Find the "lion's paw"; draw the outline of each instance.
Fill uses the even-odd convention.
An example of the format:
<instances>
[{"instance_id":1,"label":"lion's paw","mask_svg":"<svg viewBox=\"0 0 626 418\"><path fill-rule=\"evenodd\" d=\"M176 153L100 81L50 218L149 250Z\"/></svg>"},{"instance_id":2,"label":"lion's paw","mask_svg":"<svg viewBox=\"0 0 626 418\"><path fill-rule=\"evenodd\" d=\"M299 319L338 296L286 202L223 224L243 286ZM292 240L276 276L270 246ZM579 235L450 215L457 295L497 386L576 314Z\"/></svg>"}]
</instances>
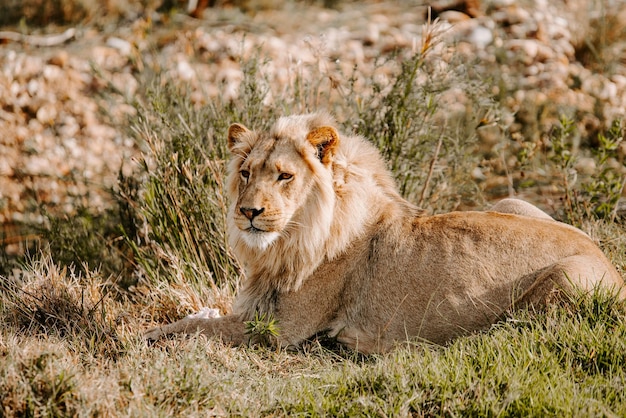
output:
<instances>
[{"instance_id":1,"label":"lion's paw","mask_svg":"<svg viewBox=\"0 0 626 418\"><path fill-rule=\"evenodd\" d=\"M187 317L190 318L200 318L204 319L219 318L221 317L220 312L219 310L214 308L202 307L199 311L193 314L188 315Z\"/></svg>"}]
</instances>

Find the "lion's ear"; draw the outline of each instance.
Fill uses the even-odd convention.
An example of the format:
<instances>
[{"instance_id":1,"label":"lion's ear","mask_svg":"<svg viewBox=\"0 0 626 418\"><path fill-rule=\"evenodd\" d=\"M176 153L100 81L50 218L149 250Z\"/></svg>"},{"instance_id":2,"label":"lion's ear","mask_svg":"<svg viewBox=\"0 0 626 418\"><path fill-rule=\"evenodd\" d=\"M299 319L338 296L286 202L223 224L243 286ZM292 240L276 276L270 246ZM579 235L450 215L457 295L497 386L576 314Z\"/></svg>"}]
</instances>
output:
<instances>
[{"instance_id":1,"label":"lion's ear","mask_svg":"<svg viewBox=\"0 0 626 418\"><path fill-rule=\"evenodd\" d=\"M333 127L327 126L323 126L314 129L309 132L306 138L317 150L317 155L321 162L326 165L332 161L332 157L339 143L339 136L337 132Z\"/></svg>"},{"instance_id":2,"label":"lion's ear","mask_svg":"<svg viewBox=\"0 0 626 418\"><path fill-rule=\"evenodd\" d=\"M243 125L235 123L229 127L228 132L228 147L230 151L232 151L237 148L237 145L240 144L243 138L247 134L251 131Z\"/></svg>"}]
</instances>

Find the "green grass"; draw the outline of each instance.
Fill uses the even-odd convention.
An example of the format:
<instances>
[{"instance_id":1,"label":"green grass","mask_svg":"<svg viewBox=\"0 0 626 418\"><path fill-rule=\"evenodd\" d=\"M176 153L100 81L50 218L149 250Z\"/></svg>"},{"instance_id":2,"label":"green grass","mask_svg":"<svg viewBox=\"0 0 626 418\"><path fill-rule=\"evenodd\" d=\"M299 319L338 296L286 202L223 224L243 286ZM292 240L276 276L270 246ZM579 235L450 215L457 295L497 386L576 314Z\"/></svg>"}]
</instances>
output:
<instances>
[{"instance_id":1,"label":"green grass","mask_svg":"<svg viewBox=\"0 0 626 418\"><path fill-rule=\"evenodd\" d=\"M244 347L234 348L201 338L168 341L155 347L148 346L129 330L121 337L125 342L120 357L115 360L104 358L70 340L51 335L25 337L8 329L1 330L3 366L0 370L0 401L6 413L24 415L177 415L194 416L210 414L245 416L276 415L327 416L469 416L575 416L624 415L626 411L626 321L622 304L600 294L566 304L543 314L519 313L487 332L458 340L446 348L418 344L398 349L386 355L363 357L327 351L314 342L298 353Z\"/></svg>"},{"instance_id":2,"label":"green grass","mask_svg":"<svg viewBox=\"0 0 626 418\"><path fill-rule=\"evenodd\" d=\"M314 110L322 103L336 114L344 131L356 131L373 141L386 156L404 195L433 213L464 207L480 207L503 194L471 175L479 167L491 178L505 179L508 188L531 193L542 184L551 184L562 199L554 211L561 219L579 225L593 237L623 273L626 262L626 230L613 209L624 180L608 168L619 162L615 144L623 139L624 129L618 120L594 149L573 149L574 126L565 119L550 132L547 146L540 148L517 146L499 120L501 109L487 82L454 58L444 72L436 67L437 27L430 27L426 41L415 55L396 54L381 60L380 66L392 70L388 87L355 69L353 74L333 74L338 84L324 82L329 76L316 66L313 79L299 79L274 91L263 73L263 57L241 60L245 73L239 99L228 102L216 100L200 107L191 103L189 87L141 73L143 90L134 105L138 113L126 128L144 152L133 175L120 175L110 210L95 215L84 207L71 217L47 213L47 227L39 232L42 244L30 258L1 265L0 290L0 416L292 416L626 416L626 312L624 304L600 293L565 301L545 312L520 311L485 332L458 339L445 348L416 343L384 355L363 356L348 352L324 340L312 340L297 353L257 347L231 347L203 338L177 338L148 345L140 337L148 326L175 320L206 305L228 311L242 273L226 246L224 177L226 128L234 121L264 129L279 114ZM500 128L494 149L481 149L479 131L486 121ZM598 176L572 175L577 157L591 157L601 169ZM248 325L251 331L269 338L273 331L271 318L259 318ZM467 105L451 113L448 106L456 96ZM269 91L275 101L264 105Z\"/></svg>"}]
</instances>

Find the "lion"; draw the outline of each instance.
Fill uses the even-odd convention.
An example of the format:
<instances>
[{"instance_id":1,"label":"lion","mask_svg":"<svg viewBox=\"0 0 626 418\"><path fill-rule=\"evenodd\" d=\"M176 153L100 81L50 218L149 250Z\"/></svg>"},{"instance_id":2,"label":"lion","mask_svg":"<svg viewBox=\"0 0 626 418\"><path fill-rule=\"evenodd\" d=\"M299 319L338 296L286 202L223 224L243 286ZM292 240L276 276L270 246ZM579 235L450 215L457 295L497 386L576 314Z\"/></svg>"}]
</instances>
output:
<instances>
[{"instance_id":1,"label":"lion","mask_svg":"<svg viewBox=\"0 0 626 418\"><path fill-rule=\"evenodd\" d=\"M254 342L254 335L247 332L246 323L260 317L273 319L279 331L272 341L278 347L297 347L313 336L325 334L346 347L366 354L384 352L408 340L444 344L457 337L488 328L513 308L533 306L540 308L556 301L562 292L591 291L599 286L626 298L623 279L596 244L582 231L555 220L531 204L515 199L505 199L488 212L454 212L429 216L402 197L379 151L361 136L340 134L331 115L324 113L280 117L268 132L256 132L236 122L228 129L228 147L232 155L228 168L227 191L231 200L228 215L229 242L246 274L229 315L194 315L147 332L146 337L153 340L170 333L201 333L236 345Z\"/></svg>"}]
</instances>

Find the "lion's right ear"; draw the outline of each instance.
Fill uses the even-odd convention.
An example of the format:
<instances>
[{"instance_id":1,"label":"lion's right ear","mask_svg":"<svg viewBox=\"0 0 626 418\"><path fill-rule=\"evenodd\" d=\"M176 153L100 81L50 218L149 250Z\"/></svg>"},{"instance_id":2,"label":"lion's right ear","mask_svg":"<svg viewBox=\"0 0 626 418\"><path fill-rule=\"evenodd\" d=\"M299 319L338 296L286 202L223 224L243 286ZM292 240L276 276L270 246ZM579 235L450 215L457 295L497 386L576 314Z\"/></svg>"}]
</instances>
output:
<instances>
[{"instance_id":1,"label":"lion's right ear","mask_svg":"<svg viewBox=\"0 0 626 418\"><path fill-rule=\"evenodd\" d=\"M334 152L339 144L339 136L337 132L333 127L327 126L323 126L314 129L309 132L306 138L317 150L317 155L321 162L326 165L332 161L332 156Z\"/></svg>"},{"instance_id":2,"label":"lion's right ear","mask_svg":"<svg viewBox=\"0 0 626 418\"><path fill-rule=\"evenodd\" d=\"M234 123L229 127L228 132L228 147L231 152L236 150L239 148L238 145L241 145L242 139L248 135L251 131L244 126L238 123Z\"/></svg>"}]
</instances>

